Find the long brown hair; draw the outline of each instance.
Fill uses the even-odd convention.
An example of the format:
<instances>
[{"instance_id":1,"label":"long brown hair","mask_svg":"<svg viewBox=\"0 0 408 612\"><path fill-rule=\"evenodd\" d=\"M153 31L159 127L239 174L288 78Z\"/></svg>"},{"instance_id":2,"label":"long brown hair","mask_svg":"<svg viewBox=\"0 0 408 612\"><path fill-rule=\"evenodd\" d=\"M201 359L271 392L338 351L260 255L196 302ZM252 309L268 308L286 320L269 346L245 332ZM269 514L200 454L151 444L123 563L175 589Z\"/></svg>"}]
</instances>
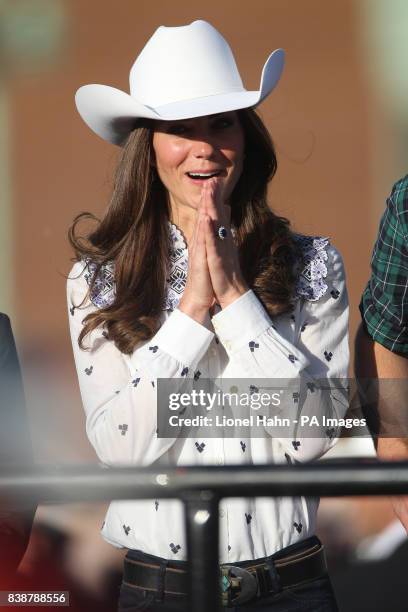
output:
<instances>
[{"instance_id":1,"label":"long brown hair","mask_svg":"<svg viewBox=\"0 0 408 612\"><path fill-rule=\"evenodd\" d=\"M117 166L111 200L104 216L100 221L90 213L81 213L74 220L69 230L69 240L75 252L76 259L94 262L95 268L89 293L93 290L103 264L114 262L115 298L113 304L86 315L79 339L81 349L86 335L99 326L104 326L110 338L122 353L131 354L139 342L149 340L159 329L163 302L165 297L168 260L170 210L166 190L160 180L154 167L154 153L152 143L152 122L142 119L129 135ZM267 188L278 167L274 147L268 132L259 116L251 109L243 109L237 113L245 134L245 156L242 174L231 196L231 224L235 229L242 273L246 281L272 316L288 311L292 306L295 279L294 266L299 257L288 220L273 213L267 204ZM96 229L84 237L77 236L77 224L86 218L96 222Z\"/></svg>"}]
</instances>

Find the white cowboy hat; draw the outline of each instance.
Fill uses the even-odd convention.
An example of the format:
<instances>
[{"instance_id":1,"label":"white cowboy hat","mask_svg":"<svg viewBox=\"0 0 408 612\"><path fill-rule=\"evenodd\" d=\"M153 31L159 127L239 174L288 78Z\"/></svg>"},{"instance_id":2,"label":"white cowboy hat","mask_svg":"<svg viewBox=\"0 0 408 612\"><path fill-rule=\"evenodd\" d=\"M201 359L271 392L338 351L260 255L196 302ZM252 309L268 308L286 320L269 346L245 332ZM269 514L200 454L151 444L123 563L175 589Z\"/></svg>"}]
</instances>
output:
<instances>
[{"instance_id":1,"label":"white cowboy hat","mask_svg":"<svg viewBox=\"0 0 408 612\"><path fill-rule=\"evenodd\" d=\"M279 80L284 65L284 51L278 48L269 56L263 68L258 91L247 91L244 87L229 45L219 32L206 21L198 20L186 26L171 27L160 26L149 40L132 66L130 73L130 95L110 86L95 84L86 85L79 88L75 97L77 108L82 118L95 133L111 143L122 146L135 126L135 119L148 118L158 120L179 120L256 106L269 95Z\"/></svg>"}]
</instances>

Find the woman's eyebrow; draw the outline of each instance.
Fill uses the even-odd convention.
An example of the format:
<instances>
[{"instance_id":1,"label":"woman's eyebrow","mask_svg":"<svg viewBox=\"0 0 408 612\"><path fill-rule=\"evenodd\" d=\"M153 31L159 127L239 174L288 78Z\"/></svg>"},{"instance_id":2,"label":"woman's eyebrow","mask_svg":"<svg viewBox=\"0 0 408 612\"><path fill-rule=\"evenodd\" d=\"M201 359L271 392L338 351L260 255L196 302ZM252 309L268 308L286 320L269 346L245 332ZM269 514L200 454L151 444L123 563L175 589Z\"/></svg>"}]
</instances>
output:
<instances>
[{"instance_id":1,"label":"woman's eyebrow","mask_svg":"<svg viewBox=\"0 0 408 612\"><path fill-rule=\"evenodd\" d=\"M225 112L216 113L210 116L210 119L215 119L221 117L229 117L227 118L234 119L235 117L235 115L233 111L223 111Z\"/></svg>"}]
</instances>

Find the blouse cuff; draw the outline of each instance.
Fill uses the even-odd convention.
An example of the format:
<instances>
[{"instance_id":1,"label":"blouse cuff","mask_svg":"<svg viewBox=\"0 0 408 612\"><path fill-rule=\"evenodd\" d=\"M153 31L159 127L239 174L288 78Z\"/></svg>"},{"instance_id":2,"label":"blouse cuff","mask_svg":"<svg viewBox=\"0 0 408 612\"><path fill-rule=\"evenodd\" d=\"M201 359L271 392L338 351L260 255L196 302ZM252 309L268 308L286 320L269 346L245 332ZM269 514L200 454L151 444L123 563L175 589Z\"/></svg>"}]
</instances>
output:
<instances>
[{"instance_id":1,"label":"blouse cuff","mask_svg":"<svg viewBox=\"0 0 408 612\"><path fill-rule=\"evenodd\" d=\"M179 362L191 366L195 366L199 362L206 352L215 334L179 309L175 309L170 315L150 341L138 351L146 351L147 355L156 353L155 347L168 354Z\"/></svg>"},{"instance_id":2,"label":"blouse cuff","mask_svg":"<svg viewBox=\"0 0 408 612\"><path fill-rule=\"evenodd\" d=\"M277 332L269 315L251 288L236 300L211 318L216 333L230 356L245 346L251 345L258 338L267 331L265 336L272 352L287 365L282 369L281 377L292 377L294 373L308 367L309 361L301 351Z\"/></svg>"},{"instance_id":3,"label":"blouse cuff","mask_svg":"<svg viewBox=\"0 0 408 612\"><path fill-rule=\"evenodd\" d=\"M250 289L211 318L216 333L227 350L229 352L233 353L251 340L257 337L272 325L272 321L253 291Z\"/></svg>"}]
</instances>

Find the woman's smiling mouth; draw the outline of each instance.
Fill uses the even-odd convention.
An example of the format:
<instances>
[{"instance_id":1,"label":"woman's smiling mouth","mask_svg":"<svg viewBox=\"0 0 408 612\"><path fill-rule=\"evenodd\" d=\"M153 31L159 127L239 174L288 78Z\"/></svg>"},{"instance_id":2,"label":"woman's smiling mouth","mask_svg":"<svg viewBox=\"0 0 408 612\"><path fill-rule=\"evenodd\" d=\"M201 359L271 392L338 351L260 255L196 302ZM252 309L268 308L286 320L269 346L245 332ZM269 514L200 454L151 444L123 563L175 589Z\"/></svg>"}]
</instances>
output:
<instances>
[{"instance_id":1,"label":"woman's smiling mouth","mask_svg":"<svg viewBox=\"0 0 408 612\"><path fill-rule=\"evenodd\" d=\"M210 179L210 178L214 178L222 176L226 176L226 170L215 170L210 172L196 171L187 172L186 175L192 182L197 184L201 184Z\"/></svg>"}]
</instances>

